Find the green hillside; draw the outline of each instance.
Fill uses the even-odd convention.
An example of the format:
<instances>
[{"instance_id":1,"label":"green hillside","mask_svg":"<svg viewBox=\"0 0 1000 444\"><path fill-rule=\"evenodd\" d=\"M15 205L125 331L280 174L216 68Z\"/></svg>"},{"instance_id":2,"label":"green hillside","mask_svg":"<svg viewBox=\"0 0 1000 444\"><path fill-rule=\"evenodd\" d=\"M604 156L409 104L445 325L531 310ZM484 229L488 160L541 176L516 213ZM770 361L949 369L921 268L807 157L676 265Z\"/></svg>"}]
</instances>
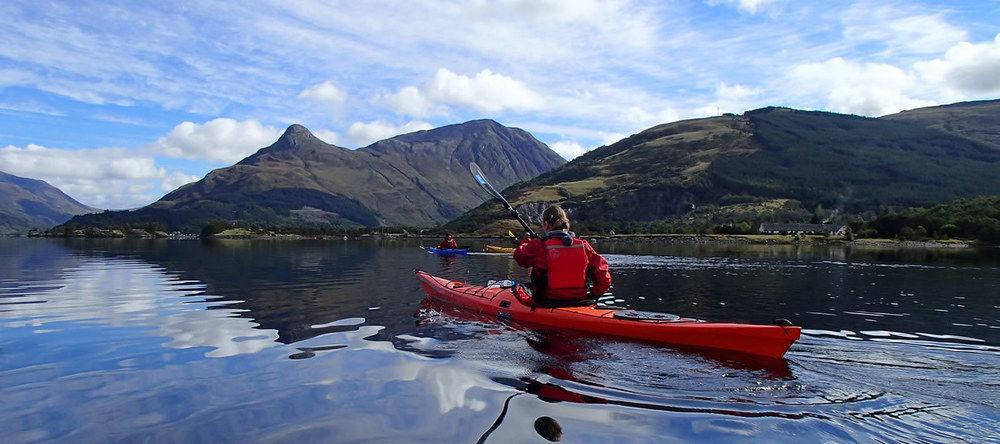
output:
<instances>
[{"instance_id":1,"label":"green hillside","mask_svg":"<svg viewBox=\"0 0 1000 444\"><path fill-rule=\"evenodd\" d=\"M806 221L833 216L842 220L861 214L872 216L891 207L927 206L961 197L994 194L1000 189L1000 152L980 142L910 122L771 107L735 115L690 120L656 126L611 145L600 147L553 171L503 191L528 218L536 218L549 203L560 203L567 208L581 231L703 231L717 225L771 221ZM501 232L513 226L496 203L486 203L446 225L450 229L463 232Z\"/></svg>"},{"instance_id":2,"label":"green hillside","mask_svg":"<svg viewBox=\"0 0 1000 444\"><path fill-rule=\"evenodd\" d=\"M939 130L986 144L1000 150L1000 100L984 100L982 101L963 102L948 105L920 108L881 117L881 119L907 122Z\"/></svg>"}]
</instances>

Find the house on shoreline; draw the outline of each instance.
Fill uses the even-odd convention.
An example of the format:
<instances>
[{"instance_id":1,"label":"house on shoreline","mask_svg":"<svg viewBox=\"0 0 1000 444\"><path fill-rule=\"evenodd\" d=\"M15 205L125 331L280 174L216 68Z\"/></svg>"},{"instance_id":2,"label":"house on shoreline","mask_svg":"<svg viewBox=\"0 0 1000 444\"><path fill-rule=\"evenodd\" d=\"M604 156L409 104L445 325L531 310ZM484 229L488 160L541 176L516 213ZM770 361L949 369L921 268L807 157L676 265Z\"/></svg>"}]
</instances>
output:
<instances>
[{"instance_id":1,"label":"house on shoreline","mask_svg":"<svg viewBox=\"0 0 1000 444\"><path fill-rule=\"evenodd\" d=\"M839 236L843 236L847 234L847 226L842 224L816 224L794 223L761 223L760 227L758 231L763 234L793 234Z\"/></svg>"}]
</instances>

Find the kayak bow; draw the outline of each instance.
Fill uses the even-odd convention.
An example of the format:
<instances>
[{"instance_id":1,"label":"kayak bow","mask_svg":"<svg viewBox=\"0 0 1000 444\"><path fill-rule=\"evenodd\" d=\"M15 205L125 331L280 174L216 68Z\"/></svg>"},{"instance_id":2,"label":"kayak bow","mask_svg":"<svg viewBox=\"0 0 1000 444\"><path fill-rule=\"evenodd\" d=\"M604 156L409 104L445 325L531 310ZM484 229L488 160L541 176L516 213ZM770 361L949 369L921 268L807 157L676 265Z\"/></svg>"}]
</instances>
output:
<instances>
[{"instance_id":1,"label":"kayak bow","mask_svg":"<svg viewBox=\"0 0 1000 444\"><path fill-rule=\"evenodd\" d=\"M416 274L423 290L434 299L503 321L610 336L667 345L717 350L777 359L782 357L792 344L800 337L801 326L761 325L708 322L658 313L633 312L584 306L553 308L531 307L521 302L510 288L495 286L475 286L434 276L417 269Z\"/></svg>"}]
</instances>

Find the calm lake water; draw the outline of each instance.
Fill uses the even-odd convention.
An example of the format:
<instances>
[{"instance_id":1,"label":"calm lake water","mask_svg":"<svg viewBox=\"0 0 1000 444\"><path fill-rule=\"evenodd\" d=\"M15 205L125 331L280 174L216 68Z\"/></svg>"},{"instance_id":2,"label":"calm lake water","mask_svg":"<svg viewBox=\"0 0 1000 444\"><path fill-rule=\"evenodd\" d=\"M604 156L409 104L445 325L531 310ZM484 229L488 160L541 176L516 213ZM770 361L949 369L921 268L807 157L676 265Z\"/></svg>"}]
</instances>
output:
<instances>
[{"instance_id":1,"label":"calm lake water","mask_svg":"<svg viewBox=\"0 0 1000 444\"><path fill-rule=\"evenodd\" d=\"M411 270L418 268L446 277L475 282L505 277L524 279L527 274L503 255L473 255L446 260L423 252L415 242L376 241L115 241L0 239L0 429L4 442L464 442L588 442L751 441L755 442L884 441L930 442L995 440L1000 429L1000 255L995 251L853 251L842 248L798 248L790 246L661 246L597 243L612 264L616 295L633 308L669 312L710 320L766 323L788 317L806 330L781 363L764 364L637 343L522 330L471 318L458 311L426 303Z\"/></svg>"}]
</instances>

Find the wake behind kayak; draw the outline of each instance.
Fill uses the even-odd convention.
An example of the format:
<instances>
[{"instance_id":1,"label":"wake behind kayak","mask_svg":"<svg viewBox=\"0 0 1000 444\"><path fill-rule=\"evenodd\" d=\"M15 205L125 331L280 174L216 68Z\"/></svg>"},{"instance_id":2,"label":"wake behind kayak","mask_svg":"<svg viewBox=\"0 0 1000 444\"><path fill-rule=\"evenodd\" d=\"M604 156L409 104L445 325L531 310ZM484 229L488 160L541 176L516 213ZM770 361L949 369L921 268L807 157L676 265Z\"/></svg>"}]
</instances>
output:
<instances>
[{"instance_id":1,"label":"wake behind kayak","mask_svg":"<svg viewBox=\"0 0 1000 444\"><path fill-rule=\"evenodd\" d=\"M727 323L716 323L670 315L643 312L639 313L585 306L549 308L533 307L521 302L511 287L469 285L439 277L417 270L416 275L423 290L434 299L502 321L630 339L658 344L716 350L776 359L781 358L793 343L800 338L801 327L788 325L762 325Z\"/></svg>"}]
</instances>

